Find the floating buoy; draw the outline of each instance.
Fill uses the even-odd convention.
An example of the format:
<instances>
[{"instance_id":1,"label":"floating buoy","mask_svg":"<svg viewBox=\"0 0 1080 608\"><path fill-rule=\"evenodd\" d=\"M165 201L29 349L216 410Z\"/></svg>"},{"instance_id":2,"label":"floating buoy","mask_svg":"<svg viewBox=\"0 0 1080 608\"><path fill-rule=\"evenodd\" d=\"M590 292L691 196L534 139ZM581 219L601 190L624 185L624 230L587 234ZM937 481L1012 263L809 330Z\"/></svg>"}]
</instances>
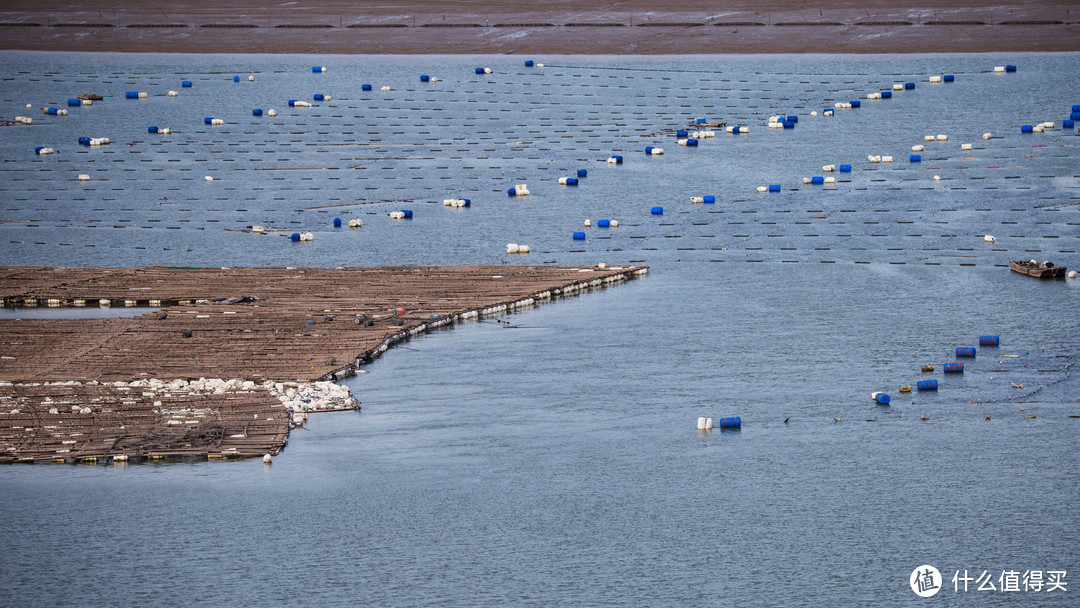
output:
<instances>
[{"instance_id":1,"label":"floating buoy","mask_svg":"<svg viewBox=\"0 0 1080 608\"><path fill-rule=\"evenodd\" d=\"M947 74L943 75L943 81L946 82L952 82L955 80L955 76L952 74Z\"/></svg>"},{"instance_id":2,"label":"floating buoy","mask_svg":"<svg viewBox=\"0 0 1080 608\"><path fill-rule=\"evenodd\" d=\"M364 91L371 91L372 89L372 85L370 84L362 84L361 86L361 90Z\"/></svg>"},{"instance_id":3,"label":"floating buoy","mask_svg":"<svg viewBox=\"0 0 1080 608\"><path fill-rule=\"evenodd\" d=\"M1075 279L1077 275L1077 270L1073 270L1068 272L1067 277L1069 279Z\"/></svg>"},{"instance_id":4,"label":"floating buoy","mask_svg":"<svg viewBox=\"0 0 1080 608\"><path fill-rule=\"evenodd\" d=\"M942 80L941 76L935 76L937 75L933 76L929 76L929 82L932 83L940 83Z\"/></svg>"},{"instance_id":5,"label":"floating buoy","mask_svg":"<svg viewBox=\"0 0 1080 608\"><path fill-rule=\"evenodd\" d=\"M479 67L475 68L475 73L478 74L491 74L492 72L490 68L482 67Z\"/></svg>"},{"instance_id":6,"label":"floating buoy","mask_svg":"<svg viewBox=\"0 0 1080 608\"><path fill-rule=\"evenodd\" d=\"M948 135L946 134L940 134L936 135L936 140L939 141L947 141L948 139Z\"/></svg>"},{"instance_id":7,"label":"floating buoy","mask_svg":"<svg viewBox=\"0 0 1080 608\"><path fill-rule=\"evenodd\" d=\"M263 456L262 460L264 464L264 465L268 465L272 464L272 458L271 454L268 453Z\"/></svg>"},{"instance_id":8,"label":"floating buoy","mask_svg":"<svg viewBox=\"0 0 1080 608\"><path fill-rule=\"evenodd\" d=\"M516 184L507 192L514 196L528 196L530 192L526 184L522 183L523 184Z\"/></svg>"},{"instance_id":9,"label":"floating buoy","mask_svg":"<svg viewBox=\"0 0 1080 608\"><path fill-rule=\"evenodd\" d=\"M533 60L526 60L524 63L525 67L534 67L534 65L535 65Z\"/></svg>"},{"instance_id":10,"label":"floating buoy","mask_svg":"<svg viewBox=\"0 0 1080 608\"><path fill-rule=\"evenodd\" d=\"M578 178L572 177L559 177L557 182L561 185L578 185Z\"/></svg>"},{"instance_id":11,"label":"floating buoy","mask_svg":"<svg viewBox=\"0 0 1080 608\"><path fill-rule=\"evenodd\" d=\"M590 219L586 219L585 221L584 219L584 226L587 227L591 227L592 223Z\"/></svg>"},{"instance_id":12,"label":"floating buoy","mask_svg":"<svg viewBox=\"0 0 1080 608\"><path fill-rule=\"evenodd\" d=\"M597 227L610 227L611 223L612 222L608 219L600 219L597 223Z\"/></svg>"},{"instance_id":13,"label":"floating buoy","mask_svg":"<svg viewBox=\"0 0 1080 608\"><path fill-rule=\"evenodd\" d=\"M841 164L838 168L839 172L851 172L852 168L850 164Z\"/></svg>"},{"instance_id":14,"label":"floating buoy","mask_svg":"<svg viewBox=\"0 0 1080 608\"><path fill-rule=\"evenodd\" d=\"M318 93L313 95L313 99L316 101L330 101L331 97L328 95L322 94L318 94Z\"/></svg>"},{"instance_id":15,"label":"floating buoy","mask_svg":"<svg viewBox=\"0 0 1080 608\"><path fill-rule=\"evenodd\" d=\"M322 66L313 66L312 68L312 72L314 73L318 73L325 72L326 68Z\"/></svg>"},{"instance_id":16,"label":"floating buoy","mask_svg":"<svg viewBox=\"0 0 1080 608\"><path fill-rule=\"evenodd\" d=\"M353 228L357 228L362 227L363 221L362 219L350 219L348 223L348 227Z\"/></svg>"},{"instance_id":17,"label":"floating buoy","mask_svg":"<svg viewBox=\"0 0 1080 608\"><path fill-rule=\"evenodd\" d=\"M88 174L79 174L78 176L78 180L81 181L89 181L90 179L90 175Z\"/></svg>"},{"instance_id":18,"label":"floating buoy","mask_svg":"<svg viewBox=\"0 0 1080 608\"><path fill-rule=\"evenodd\" d=\"M215 179L212 176L208 175L204 177L204 180L207 182L211 182Z\"/></svg>"},{"instance_id":19,"label":"floating buoy","mask_svg":"<svg viewBox=\"0 0 1080 608\"><path fill-rule=\"evenodd\" d=\"M771 192L780 192L781 190L781 185L779 184L770 184L768 187L768 191Z\"/></svg>"},{"instance_id":20,"label":"floating buoy","mask_svg":"<svg viewBox=\"0 0 1080 608\"><path fill-rule=\"evenodd\" d=\"M835 165L830 164L828 165L823 165L822 167L822 171L825 172L834 172L836 168Z\"/></svg>"},{"instance_id":21,"label":"floating buoy","mask_svg":"<svg viewBox=\"0 0 1080 608\"><path fill-rule=\"evenodd\" d=\"M940 181L941 179L940 175L934 175L933 177L934 181Z\"/></svg>"},{"instance_id":22,"label":"floating buoy","mask_svg":"<svg viewBox=\"0 0 1080 608\"><path fill-rule=\"evenodd\" d=\"M919 152L924 151L925 148L924 145L919 144L921 145L915 145L910 148L914 152Z\"/></svg>"},{"instance_id":23,"label":"floating buoy","mask_svg":"<svg viewBox=\"0 0 1080 608\"><path fill-rule=\"evenodd\" d=\"M992 138L992 134L989 132L987 132L983 134L982 137L984 140L988 140Z\"/></svg>"},{"instance_id":24,"label":"floating buoy","mask_svg":"<svg viewBox=\"0 0 1080 608\"><path fill-rule=\"evenodd\" d=\"M973 144L969 143L964 143L962 144L961 145L961 151L971 151L973 148Z\"/></svg>"},{"instance_id":25,"label":"floating buoy","mask_svg":"<svg viewBox=\"0 0 1080 608\"><path fill-rule=\"evenodd\" d=\"M383 85L380 90L383 92L387 92L391 91L391 87L388 85Z\"/></svg>"},{"instance_id":26,"label":"floating buoy","mask_svg":"<svg viewBox=\"0 0 1080 608\"><path fill-rule=\"evenodd\" d=\"M769 190L767 186L758 186L755 190L759 193L765 193Z\"/></svg>"},{"instance_id":27,"label":"floating buoy","mask_svg":"<svg viewBox=\"0 0 1080 608\"><path fill-rule=\"evenodd\" d=\"M240 82L240 78L239 75L234 75L233 78L233 82Z\"/></svg>"},{"instance_id":28,"label":"floating buoy","mask_svg":"<svg viewBox=\"0 0 1080 608\"><path fill-rule=\"evenodd\" d=\"M277 113L275 109L271 109L267 111L267 115L270 117L274 117L278 114Z\"/></svg>"},{"instance_id":29,"label":"floating buoy","mask_svg":"<svg viewBox=\"0 0 1080 608\"><path fill-rule=\"evenodd\" d=\"M188 88L192 87L192 81L188 80L182 80L181 83L182 88Z\"/></svg>"},{"instance_id":30,"label":"floating buoy","mask_svg":"<svg viewBox=\"0 0 1080 608\"><path fill-rule=\"evenodd\" d=\"M909 156L909 162L915 163L916 162L921 162L921 155L917 154L913 154Z\"/></svg>"},{"instance_id":31,"label":"floating buoy","mask_svg":"<svg viewBox=\"0 0 1080 608\"><path fill-rule=\"evenodd\" d=\"M1032 133L1034 129L1032 125L1021 125L1021 133Z\"/></svg>"},{"instance_id":32,"label":"floating buoy","mask_svg":"<svg viewBox=\"0 0 1080 608\"><path fill-rule=\"evenodd\" d=\"M249 75L247 79L249 82L253 82L254 81L254 77L253 75Z\"/></svg>"},{"instance_id":33,"label":"floating buoy","mask_svg":"<svg viewBox=\"0 0 1080 608\"><path fill-rule=\"evenodd\" d=\"M872 400L879 404L884 405L889 404L891 399L889 395L883 392L875 392L871 394Z\"/></svg>"},{"instance_id":34,"label":"floating buoy","mask_svg":"<svg viewBox=\"0 0 1080 608\"><path fill-rule=\"evenodd\" d=\"M252 110L253 117L254 116L262 116L263 114L263 110L258 108Z\"/></svg>"},{"instance_id":35,"label":"floating buoy","mask_svg":"<svg viewBox=\"0 0 1080 608\"><path fill-rule=\"evenodd\" d=\"M828 176L823 178L823 183L827 185L830 184L835 184L836 180L836 178L832 176Z\"/></svg>"},{"instance_id":36,"label":"floating buoy","mask_svg":"<svg viewBox=\"0 0 1080 608\"><path fill-rule=\"evenodd\" d=\"M514 243L508 243L506 246L506 250L507 254L514 254L518 253L520 248L518 244Z\"/></svg>"},{"instance_id":37,"label":"floating buoy","mask_svg":"<svg viewBox=\"0 0 1080 608\"><path fill-rule=\"evenodd\" d=\"M390 219L396 220L405 219L405 214L401 211L393 211L389 213Z\"/></svg>"},{"instance_id":38,"label":"floating buoy","mask_svg":"<svg viewBox=\"0 0 1080 608\"><path fill-rule=\"evenodd\" d=\"M342 220L339 218L334 218L333 223L334 227L341 227L342 225Z\"/></svg>"},{"instance_id":39,"label":"floating buoy","mask_svg":"<svg viewBox=\"0 0 1080 608\"><path fill-rule=\"evenodd\" d=\"M259 225L256 225L252 227L252 233L257 234L261 234L265 233L265 230L263 226Z\"/></svg>"},{"instance_id":40,"label":"floating buoy","mask_svg":"<svg viewBox=\"0 0 1080 608\"><path fill-rule=\"evenodd\" d=\"M50 147L38 147L34 149L36 155L49 155L54 153L56 151Z\"/></svg>"}]
</instances>

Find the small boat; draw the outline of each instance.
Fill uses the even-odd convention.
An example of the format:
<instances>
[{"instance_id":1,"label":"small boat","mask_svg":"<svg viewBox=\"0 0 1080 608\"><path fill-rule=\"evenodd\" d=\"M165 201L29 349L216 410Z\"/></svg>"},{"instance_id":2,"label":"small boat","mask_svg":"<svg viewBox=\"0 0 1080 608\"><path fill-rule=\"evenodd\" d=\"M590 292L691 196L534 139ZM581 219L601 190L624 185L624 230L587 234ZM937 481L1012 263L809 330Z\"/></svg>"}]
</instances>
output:
<instances>
[{"instance_id":1,"label":"small boat","mask_svg":"<svg viewBox=\"0 0 1080 608\"><path fill-rule=\"evenodd\" d=\"M77 99L84 100L99 101L104 99L103 95L95 94L79 94L75 96Z\"/></svg>"},{"instance_id":2,"label":"small boat","mask_svg":"<svg viewBox=\"0 0 1080 608\"><path fill-rule=\"evenodd\" d=\"M1066 274L1067 268L1054 266L1052 262L1047 261L1040 263L1035 260L1020 261L1010 261L1010 269L1014 272L1037 278L1064 278Z\"/></svg>"},{"instance_id":3,"label":"small boat","mask_svg":"<svg viewBox=\"0 0 1080 608\"><path fill-rule=\"evenodd\" d=\"M691 127L696 129L705 128L712 128L725 127L727 123L724 121L719 122L692 123L691 122Z\"/></svg>"}]
</instances>

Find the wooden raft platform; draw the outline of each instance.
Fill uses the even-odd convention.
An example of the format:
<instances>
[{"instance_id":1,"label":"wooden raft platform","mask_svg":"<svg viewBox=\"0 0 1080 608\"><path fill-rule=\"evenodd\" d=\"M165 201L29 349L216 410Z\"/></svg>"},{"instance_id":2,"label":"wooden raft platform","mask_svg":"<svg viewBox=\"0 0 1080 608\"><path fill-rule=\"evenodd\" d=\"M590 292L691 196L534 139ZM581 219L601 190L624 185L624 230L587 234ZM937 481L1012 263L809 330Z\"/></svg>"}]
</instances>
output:
<instances>
[{"instance_id":1,"label":"wooden raft platform","mask_svg":"<svg viewBox=\"0 0 1080 608\"><path fill-rule=\"evenodd\" d=\"M90 268L0 267L0 297L4 306L160 306L162 310L124 318L66 319L0 319L0 462L35 460L176 456L251 456L277 452L288 438L289 418L279 399L261 387L217 395L193 392L163 395L128 386L133 381L213 378L264 381L308 381L346 376L399 341L427 330L485 314L493 314L639 276L647 267L578 268L515 266L476 266L472 267L306 268ZM183 409L202 414L176 424L167 412Z\"/></svg>"}]
</instances>

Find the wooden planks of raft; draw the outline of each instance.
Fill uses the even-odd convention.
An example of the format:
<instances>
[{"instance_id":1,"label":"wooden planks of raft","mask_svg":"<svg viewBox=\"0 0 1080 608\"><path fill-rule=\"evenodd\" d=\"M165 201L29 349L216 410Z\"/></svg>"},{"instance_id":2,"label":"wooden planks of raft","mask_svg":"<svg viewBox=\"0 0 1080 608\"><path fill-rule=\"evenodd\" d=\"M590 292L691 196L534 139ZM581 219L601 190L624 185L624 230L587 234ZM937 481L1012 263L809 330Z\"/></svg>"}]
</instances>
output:
<instances>
[{"instance_id":1,"label":"wooden planks of raft","mask_svg":"<svg viewBox=\"0 0 1080 608\"><path fill-rule=\"evenodd\" d=\"M153 412L161 412L160 399L98 383L207 378L286 381L305 381L351 373L358 364L378 356L387 346L420 332L486 311L496 314L517 304L546 299L639 276L646 267L584 268L513 266L310 269L306 268L90 268L0 267L0 298L5 306L98 306L103 299L110 306L162 306L161 311L120 318L72 319L0 319L0 462L30 459L166 455L256 455L278 451L288 435L288 419L278 399L260 388L243 395L212 396L193 394L175 396L172 407L197 411L213 409L217 426L201 420L182 434ZM282 427L251 429L248 420L270 419ZM39 392L61 391L67 410L52 405L60 395L33 395L35 383ZM125 439L108 445L117 427L123 427ZM58 382L79 383L78 388L56 389ZM90 414L73 413L72 405L91 408ZM237 431L242 420L248 430Z\"/></svg>"}]
</instances>

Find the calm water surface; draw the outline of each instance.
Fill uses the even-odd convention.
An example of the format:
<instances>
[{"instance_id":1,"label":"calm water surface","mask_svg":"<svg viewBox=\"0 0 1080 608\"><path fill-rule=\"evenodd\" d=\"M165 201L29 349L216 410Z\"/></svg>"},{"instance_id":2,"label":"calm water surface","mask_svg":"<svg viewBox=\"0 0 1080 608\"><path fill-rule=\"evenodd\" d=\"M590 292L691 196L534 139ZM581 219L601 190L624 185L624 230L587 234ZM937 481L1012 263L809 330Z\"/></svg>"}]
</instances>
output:
<instances>
[{"instance_id":1,"label":"calm water surface","mask_svg":"<svg viewBox=\"0 0 1080 608\"><path fill-rule=\"evenodd\" d=\"M1060 128L1075 103L1076 55L919 55L904 57L535 57L548 67L530 70L508 57L350 57L0 53L3 116L30 115L36 124L3 127L0 177L0 252L5 265L304 265L645 263L652 271L640 280L510 315L435 332L400 346L347 382L363 403L363 412L315 415L269 468L258 461L79 466L15 466L0 468L0 606L161 605L579 606L1070 605L1075 591L953 591L952 574L1018 570L1080 572L1076 448L1080 439L1080 391L1072 374L1080 328L1076 281L1038 282L1008 272L1007 260L1032 257L1080 268L1080 183L1075 131ZM674 131L701 117L752 127L749 135L718 133L695 148L677 146ZM923 363L942 364L987 333L1001 336L1001 347L981 349L959 378L918 372ZM908 575L920 564L935 565L947 579L937 598L921 600L908 588ZM62 117L45 117L39 108L85 92L111 96ZM741 431L698 433L696 418L741 415ZM570 239L585 219L618 218L618 229L588 228L585 242ZM898 386L933 376L940 391L900 395ZM780 113L800 116L796 129L769 130L766 118ZM865 95L906 81L917 87L876 102ZM809 114L855 98L863 107L813 119ZM1055 120L1055 131L1021 136L1019 125ZM578 188L557 186L556 178L588 169ZM530 243L530 256L506 257L506 242ZM334 218L365 220L360 230L333 229ZM100 149L77 145L83 135L112 139ZM471 197L469 209L444 208L448 196ZM507 198L505 189L524 181L533 195ZM803 185L813 175L836 175L836 185ZM313 243L289 243L292 231L314 231ZM869 393L892 393L891 407L873 406ZM822 174L824 164L852 164L851 173ZM930 85L927 75L955 73L955 83ZM922 163L908 163L911 145L925 144ZM412 221L391 221L388 212L413 209ZM869 164L868 154L893 155L892 164ZM172 126L172 135L149 135L149 125ZM277 118L251 116L256 107L279 110ZM312 100L316 108L289 108L288 99ZM1016 74L991 73L1006 62L1020 66ZM243 231L255 223L272 230L262 237ZM644 156L645 145L664 146L664 156ZM148 91L146 100L124 100L125 91ZM707 193L718 198L709 206L689 202ZM782 184L781 193L756 194L766 184ZM56 148L53 156L34 156L37 145Z\"/></svg>"}]
</instances>

